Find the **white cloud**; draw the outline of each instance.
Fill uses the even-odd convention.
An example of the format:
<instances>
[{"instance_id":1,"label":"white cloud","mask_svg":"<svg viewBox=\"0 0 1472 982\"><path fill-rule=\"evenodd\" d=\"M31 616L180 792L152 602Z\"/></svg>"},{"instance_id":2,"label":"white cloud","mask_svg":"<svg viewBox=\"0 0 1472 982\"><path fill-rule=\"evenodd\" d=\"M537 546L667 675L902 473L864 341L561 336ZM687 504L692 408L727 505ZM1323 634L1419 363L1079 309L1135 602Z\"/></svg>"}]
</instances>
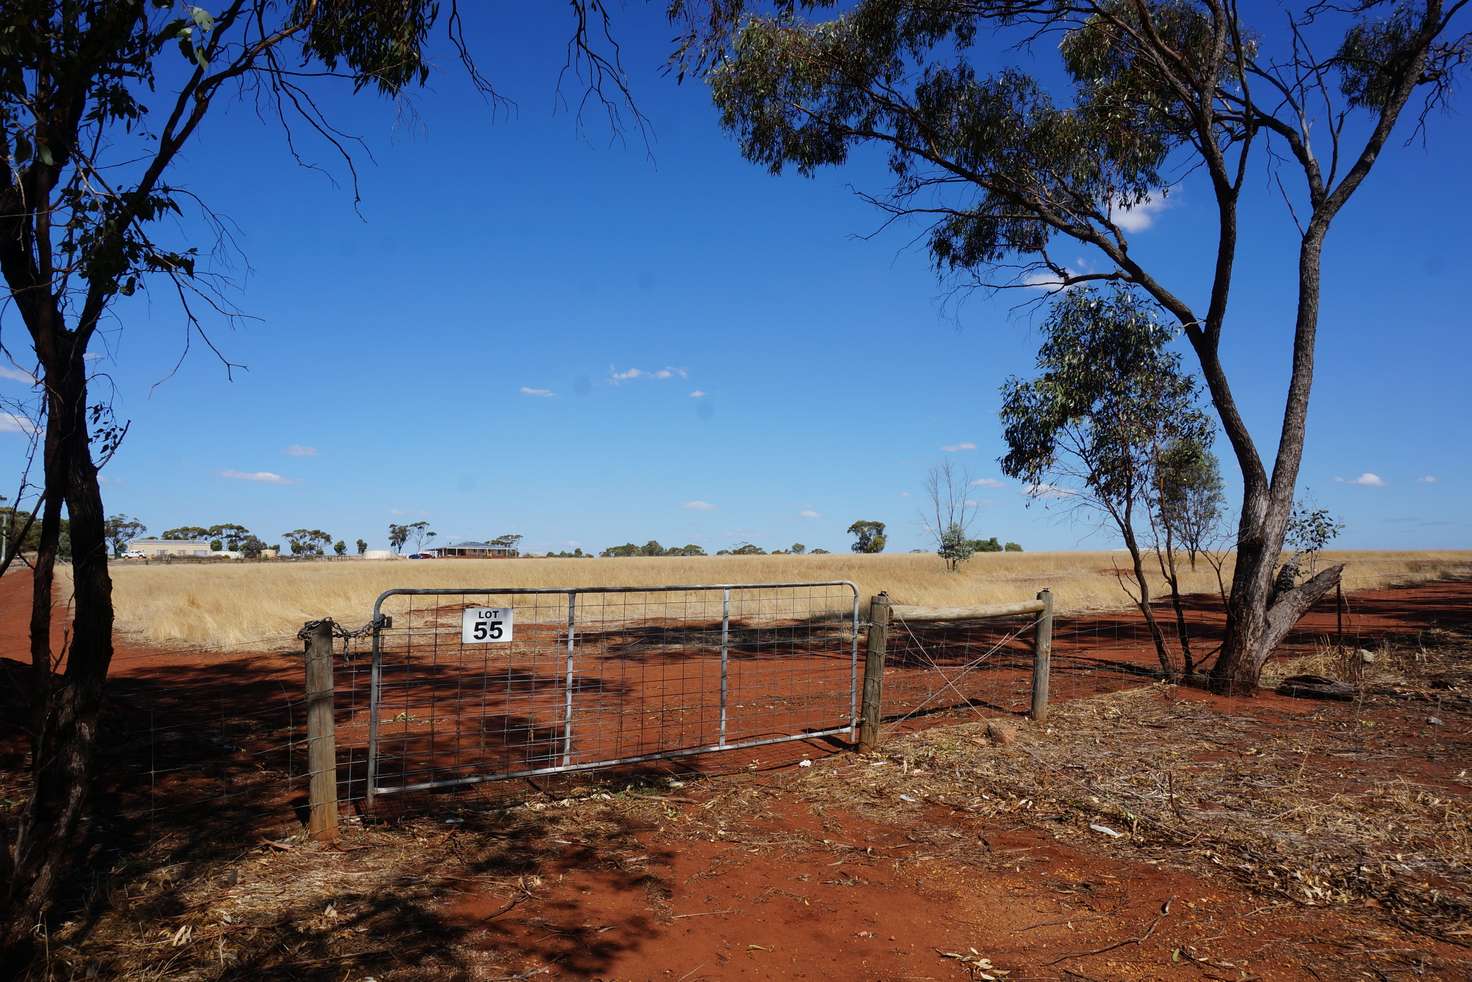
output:
<instances>
[{"instance_id":1,"label":"white cloud","mask_svg":"<svg viewBox=\"0 0 1472 982\"><path fill-rule=\"evenodd\" d=\"M1434 484L1439 483L1439 479L1437 476L1428 474L1418 479L1418 483L1429 484Z\"/></svg>"},{"instance_id":2,"label":"white cloud","mask_svg":"<svg viewBox=\"0 0 1472 982\"><path fill-rule=\"evenodd\" d=\"M1005 486L1003 482L997 479L991 478L979 478L971 482L971 486L976 487L996 489L1001 488Z\"/></svg>"},{"instance_id":3,"label":"white cloud","mask_svg":"<svg viewBox=\"0 0 1472 982\"><path fill-rule=\"evenodd\" d=\"M692 500L685 502L682 506L684 509L698 511L711 511L715 510L717 506L709 502L701 500Z\"/></svg>"},{"instance_id":4,"label":"white cloud","mask_svg":"<svg viewBox=\"0 0 1472 982\"><path fill-rule=\"evenodd\" d=\"M610 381L614 384L642 379L665 380L676 378L684 379L688 378L688 370L680 367L666 367L651 371L635 368L619 371L610 366Z\"/></svg>"},{"instance_id":5,"label":"white cloud","mask_svg":"<svg viewBox=\"0 0 1472 982\"><path fill-rule=\"evenodd\" d=\"M803 509L799 514L800 517L807 519L816 519L821 517L821 514L817 511L813 509Z\"/></svg>"},{"instance_id":6,"label":"white cloud","mask_svg":"<svg viewBox=\"0 0 1472 982\"><path fill-rule=\"evenodd\" d=\"M1335 478L1336 482L1366 487L1384 487L1387 483L1383 478L1372 472L1365 472L1355 478L1347 479L1339 477Z\"/></svg>"},{"instance_id":7,"label":"white cloud","mask_svg":"<svg viewBox=\"0 0 1472 982\"><path fill-rule=\"evenodd\" d=\"M23 382L27 384L35 384L37 380L31 373L18 368L14 368L0 365L0 378L15 381Z\"/></svg>"},{"instance_id":8,"label":"white cloud","mask_svg":"<svg viewBox=\"0 0 1472 982\"><path fill-rule=\"evenodd\" d=\"M705 391L697 389L689 393L689 398L698 399L703 398L707 395Z\"/></svg>"},{"instance_id":9,"label":"white cloud","mask_svg":"<svg viewBox=\"0 0 1472 982\"><path fill-rule=\"evenodd\" d=\"M1028 484L1022 492L1029 497L1036 498L1064 498L1077 496L1078 492L1049 483Z\"/></svg>"},{"instance_id":10,"label":"white cloud","mask_svg":"<svg viewBox=\"0 0 1472 982\"><path fill-rule=\"evenodd\" d=\"M295 481L276 473L267 471L247 472L230 469L220 471L220 476L229 479L279 485L284 485L296 483Z\"/></svg>"},{"instance_id":11,"label":"white cloud","mask_svg":"<svg viewBox=\"0 0 1472 982\"><path fill-rule=\"evenodd\" d=\"M1118 199L1110 203L1110 216L1120 229L1129 233L1144 231L1153 225L1158 216L1169 207L1170 202L1163 192L1157 192L1132 205L1127 205Z\"/></svg>"},{"instance_id":12,"label":"white cloud","mask_svg":"<svg viewBox=\"0 0 1472 982\"><path fill-rule=\"evenodd\" d=\"M23 433L29 435L36 433L36 424L30 418L8 411L0 410L0 432L13 433Z\"/></svg>"},{"instance_id":13,"label":"white cloud","mask_svg":"<svg viewBox=\"0 0 1472 982\"><path fill-rule=\"evenodd\" d=\"M901 491L898 496L906 498L911 496L911 493L908 491Z\"/></svg>"},{"instance_id":14,"label":"white cloud","mask_svg":"<svg viewBox=\"0 0 1472 982\"><path fill-rule=\"evenodd\" d=\"M1064 281L1056 274L1048 269L1037 269L1027 273L1019 279L1020 285L1046 291L1055 292L1068 289ZM1071 276L1075 274L1075 270L1064 267L1064 272Z\"/></svg>"},{"instance_id":15,"label":"white cloud","mask_svg":"<svg viewBox=\"0 0 1472 982\"><path fill-rule=\"evenodd\" d=\"M317 448L300 444L293 444L284 449L284 453L290 456L297 457L314 457L318 455Z\"/></svg>"},{"instance_id":16,"label":"white cloud","mask_svg":"<svg viewBox=\"0 0 1472 982\"><path fill-rule=\"evenodd\" d=\"M520 386L520 395L541 398L555 397L555 391L545 388L525 386Z\"/></svg>"},{"instance_id":17,"label":"white cloud","mask_svg":"<svg viewBox=\"0 0 1472 982\"><path fill-rule=\"evenodd\" d=\"M964 441L956 443L945 445L941 447L942 452L951 453L965 451L971 451L976 449L976 443L968 441Z\"/></svg>"}]
</instances>

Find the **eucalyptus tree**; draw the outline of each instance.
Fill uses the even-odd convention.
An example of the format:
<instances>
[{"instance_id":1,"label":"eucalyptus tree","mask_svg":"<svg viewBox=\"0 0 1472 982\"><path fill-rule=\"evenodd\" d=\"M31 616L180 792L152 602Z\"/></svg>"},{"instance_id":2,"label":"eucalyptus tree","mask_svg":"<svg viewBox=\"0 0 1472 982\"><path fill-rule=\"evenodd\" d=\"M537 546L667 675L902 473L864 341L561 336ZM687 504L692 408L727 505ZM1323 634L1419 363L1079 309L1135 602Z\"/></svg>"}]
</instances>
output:
<instances>
[{"instance_id":1,"label":"eucalyptus tree","mask_svg":"<svg viewBox=\"0 0 1472 982\"><path fill-rule=\"evenodd\" d=\"M191 540L198 540L208 538L210 534L209 528L198 526L182 526L165 530L162 534L163 539L172 541Z\"/></svg>"},{"instance_id":2,"label":"eucalyptus tree","mask_svg":"<svg viewBox=\"0 0 1472 982\"><path fill-rule=\"evenodd\" d=\"M148 529L142 522L125 514L120 514L109 517L104 524L105 535L112 548L114 558L122 556L126 550L129 542L145 533Z\"/></svg>"},{"instance_id":3,"label":"eucalyptus tree","mask_svg":"<svg viewBox=\"0 0 1472 982\"><path fill-rule=\"evenodd\" d=\"M1262 24L1249 24L1238 4L1220 0L861 0L837 15L832 0L780 0L749 17L744 0L676 0L672 10L688 27L676 60L681 72L707 69L715 101L745 156L777 173L790 165L803 173L846 162L855 148L871 144L885 152L895 182L888 193L867 196L889 216L926 222L928 248L938 271L979 287L1119 281L1137 285L1177 321L1195 355L1243 480L1226 635L1214 679L1226 691L1252 691L1266 657L1312 602L1334 587L1341 571L1332 567L1288 591L1272 593L1274 567L1284 541L1302 458L1319 323L1322 256L1329 229L1365 183L1396 130L1422 132L1471 54L1465 0L1322 0L1288 11L1264 7ZM1291 350L1285 400L1270 461L1249 431L1222 357L1248 195L1265 168L1289 213L1296 256L1296 297L1281 318ZM1200 173L1214 206L1213 220L1201 226L1211 254L1198 273L1173 280L1132 246L1130 210L1157 201L1187 175ZM1068 86L1037 74L1009 42L1036 42L1038 59L1055 50ZM1090 266L1072 269L1060 253L1083 247ZM1000 33L999 54L978 51L978 39Z\"/></svg>"},{"instance_id":4,"label":"eucalyptus tree","mask_svg":"<svg viewBox=\"0 0 1472 982\"><path fill-rule=\"evenodd\" d=\"M220 523L210 527L207 531L208 537L221 539L226 549L237 551L240 545L251 533L248 528L238 523Z\"/></svg>"},{"instance_id":5,"label":"eucalyptus tree","mask_svg":"<svg viewBox=\"0 0 1472 982\"><path fill-rule=\"evenodd\" d=\"M852 551L863 554L876 554L883 551L887 543L885 522L872 520L856 520L847 530L848 534L855 536L855 541L851 546Z\"/></svg>"},{"instance_id":6,"label":"eucalyptus tree","mask_svg":"<svg viewBox=\"0 0 1472 982\"><path fill-rule=\"evenodd\" d=\"M1225 496L1219 461L1209 446L1184 439L1166 448L1161 458L1159 470L1159 509L1164 525L1186 551L1192 569L1196 568L1198 557L1214 543L1225 512Z\"/></svg>"},{"instance_id":7,"label":"eucalyptus tree","mask_svg":"<svg viewBox=\"0 0 1472 982\"><path fill-rule=\"evenodd\" d=\"M1154 544L1174 607L1180 659L1175 658L1155 613L1140 527L1159 528L1161 459L1168 449L1184 444L1209 445L1213 431L1209 418L1197 407L1197 384L1181 370L1181 357L1168 349L1171 333L1150 304L1127 288L1117 286L1105 292L1084 286L1070 291L1055 304L1042 327L1043 339L1037 358L1038 375L1031 379L1010 378L1004 385L1001 414L1008 450L1001 463L1003 473L1027 483L1034 497L1046 497L1102 514L1124 542L1131 561L1135 603L1145 619L1163 671L1170 677L1193 674L1195 665L1181 602L1171 540Z\"/></svg>"},{"instance_id":8,"label":"eucalyptus tree","mask_svg":"<svg viewBox=\"0 0 1472 982\"><path fill-rule=\"evenodd\" d=\"M320 139L352 175L352 143L324 112L321 97L332 87L393 97L428 80L438 43L491 101L499 98L472 59L456 0L222 0L208 7L170 0L11 0L0 9L0 268L8 293L0 322L21 321L42 388L43 505L33 575L31 654L34 671L31 794L0 849L0 945L23 944L52 897L77 844L90 779L97 723L112 651L112 607L104 511L97 473L127 431L89 391L89 354L120 297L152 293L154 304L175 300L188 336L214 349L202 316L233 313L210 259L217 238L231 237L209 205L211 182L259 178L253 174L191 173L185 154L206 119L234 105L281 125L289 152L300 153L304 136ZM569 67L588 87L587 103L606 107L614 124L627 102L627 86L598 0L573 0ZM50 631L55 560L64 547L62 509L69 513L74 585L65 672L53 676Z\"/></svg>"},{"instance_id":9,"label":"eucalyptus tree","mask_svg":"<svg viewBox=\"0 0 1472 982\"><path fill-rule=\"evenodd\" d=\"M315 556L323 555L328 547L332 545L333 539L330 533L319 529L300 528L282 533L282 537L288 541L292 555Z\"/></svg>"}]
</instances>

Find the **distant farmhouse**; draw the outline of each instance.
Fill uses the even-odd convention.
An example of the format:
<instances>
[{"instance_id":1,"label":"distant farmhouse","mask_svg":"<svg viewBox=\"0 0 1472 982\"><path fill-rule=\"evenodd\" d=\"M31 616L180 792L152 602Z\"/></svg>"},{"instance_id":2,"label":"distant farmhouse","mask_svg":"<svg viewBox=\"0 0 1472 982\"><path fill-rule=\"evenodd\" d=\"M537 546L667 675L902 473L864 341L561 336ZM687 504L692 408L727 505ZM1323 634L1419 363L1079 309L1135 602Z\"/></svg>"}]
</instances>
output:
<instances>
[{"instance_id":1,"label":"distant farmhouse","mask_svg":"<svg viewBox=\"0 0 1472 982\"><path fill-rule=\"evenodd\" d=\"M210 542L206 540L196 540L143 538L130 541L128 545L128 551L142 554L144 558L183 557L209 557L211 553Z\"/></svg>"},{"instance_id":2,"label":"distant farmhouse","mask_svg":"<svg viewBox=\"0 0 1472 982\"><path fill-rule=\"evenodd\" d=\"M433 548L425 550L437 558L460 558L483 559L514 558L518 556L518 550L510 545L486 542L468 541Z\"/></svg>"}]
</instances>

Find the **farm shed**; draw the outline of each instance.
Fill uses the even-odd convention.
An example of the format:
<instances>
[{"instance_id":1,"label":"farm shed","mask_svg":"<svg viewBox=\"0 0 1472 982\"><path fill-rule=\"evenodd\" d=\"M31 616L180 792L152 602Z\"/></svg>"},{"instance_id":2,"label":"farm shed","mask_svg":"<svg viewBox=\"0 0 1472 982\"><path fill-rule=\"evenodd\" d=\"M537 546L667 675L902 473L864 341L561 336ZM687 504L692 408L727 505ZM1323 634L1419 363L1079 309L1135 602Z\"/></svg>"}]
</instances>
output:
<instances>
[{"instance_id":1,"label":"farm shed","mask_svg":"<svg viewBox=\"0 0 1472 982\"><path fill-rule=\"evenodd\" d=\"M205 540L195 540L143 538L130 541L128 545L128 551L142 553L145 558L180 557L207 557L211 555L210 543Z\"/></svg>"},{"instance_id":2,"label":"farm shed","mask_svg":"<svg viewBox=\"0 0 1472 982\"><path fill-rule=\"evenodd\" d=\"M517 556L517 549L507 545L487 542L469 541L431 548L427 551L439 558L470 558L479 559L512 558Z\"/></svg>"}]
</instances>

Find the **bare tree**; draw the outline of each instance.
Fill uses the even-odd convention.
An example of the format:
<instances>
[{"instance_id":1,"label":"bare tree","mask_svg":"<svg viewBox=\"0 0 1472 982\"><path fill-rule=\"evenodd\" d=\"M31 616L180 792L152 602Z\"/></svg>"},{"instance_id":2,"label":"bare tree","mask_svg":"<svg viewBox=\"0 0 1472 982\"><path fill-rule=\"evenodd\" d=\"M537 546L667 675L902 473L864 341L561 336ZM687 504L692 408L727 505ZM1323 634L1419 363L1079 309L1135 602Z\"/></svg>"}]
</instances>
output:
<instances>
[{"instance_id":1,"label":"bare tree","mask_svg":"<svg viewBox=\"0 0 1472 982\"><path fill-rule=\"evenodd\" d=\"M970 497L972 477L968 469L956 466L949 458L930 468L927 476L926 489L930 504L929 512L922 512L922 520L948 570L954 571L975 552L971 539L971 530L978 506Z\"/></svg>"}]
</instances>

